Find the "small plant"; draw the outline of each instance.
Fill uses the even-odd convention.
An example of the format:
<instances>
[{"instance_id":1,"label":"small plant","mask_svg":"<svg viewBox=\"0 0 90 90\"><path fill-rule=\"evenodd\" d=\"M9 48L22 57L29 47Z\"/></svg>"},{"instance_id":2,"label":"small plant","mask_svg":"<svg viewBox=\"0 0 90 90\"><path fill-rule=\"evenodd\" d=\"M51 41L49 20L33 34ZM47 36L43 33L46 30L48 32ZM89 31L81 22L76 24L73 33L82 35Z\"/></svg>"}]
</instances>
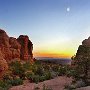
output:
<instances>
[{"instance_id":1,"label":"small plant","mask_svg":"<svg viewBox=\"0 0 90 90\"><path fill-rule=\"evenodd\" d=\"M66 71L67 73L66 68L67 67L61 66L63 67L60 67L58 71L58 75L66 75Z\"/></svg>"},{"instance_id":2,"label":"small plant","mask_svg":"<svg viewBox=\"0 0 90 90\"><path fill-rule=\"evenodd\" d=\"M30 80L31 83L33 80L34 73L32 72L28 72L26 73L26 77L29 81Z\"/></svg>"},{"instance_id":3,"label":"small plant","mask_svg":"<svg viewBox=\"0 0 90 90\"><path fill-rule=\"evenodd\" d=\"M42 76L44 73L44 68L40 65L35 65L32 71L33 71L35 75L39 75Z\"/></svg>"},{"instance_id":4,"label":"small plant","mask_svg":"<svg viewBox=\"0 0 90 90\"><path fill-rule=\"evenodd\" d=\"M23 80L19 78L14 78L16 79L11 80L11 85L13 86L22 85L23 84Z\"/></svg>"},{"instance_id":5,"label":"small plant","mask_svg":"<svg viewBox=\"0 0 90 90\"><path fill-rule=\"evenodd\" d=\"M10 65L11 70L13 75L17 75L18 76L22 79L25 79L25 69L24 69L22 64L18 61L14 61L16 62L12 62Z\"/></svg>"},{"instance_id":6,"label":"small plant","mask_svg":"<svg viewBox=\"0 0 90 90\"><path fill-rule=\"evenodd\" d=\"M48 80L52 78L51 74L48 70L45 74L45 79Z\"/></svg>"},{"instance_id":7,"label":"small plant","mask_svg":"<svg viewBox=\"0 0 90 90\"><path fill-rule=\"evenodd\" d=\"M23 64L23 68L26 70L31 70L32 68L32 66L30 62L27 62Z\"/></svg>"},{"instance_id":8,"label":"small plant","mask_svg":"<svg viewBox=\"0 0 90 90\"><path fill-rule=\"evenodd\" d=\"M38 75L34 75L33 78L33 82L38 83L39 81L40 76Z\"/></svg>"},{"instance_id":9,"label":"small plant","mask_svg":"<svg viewBox=\"0 0 90 90\"><path fill-rule=\"evenodd\" d=\"M40 76L39 81L41 82L46 80L45 76Z\"/></svg>"},{"instance_id":10,"label":"small plant","mask_svg":"<svg viewBox=\"0 0 90 90\"><path fill-rule=\"evenodd\" d=\"M7 90L12 86L10 84L5 82L1 80L0 81L0 90Z\"/></svg>"}]
</instances>

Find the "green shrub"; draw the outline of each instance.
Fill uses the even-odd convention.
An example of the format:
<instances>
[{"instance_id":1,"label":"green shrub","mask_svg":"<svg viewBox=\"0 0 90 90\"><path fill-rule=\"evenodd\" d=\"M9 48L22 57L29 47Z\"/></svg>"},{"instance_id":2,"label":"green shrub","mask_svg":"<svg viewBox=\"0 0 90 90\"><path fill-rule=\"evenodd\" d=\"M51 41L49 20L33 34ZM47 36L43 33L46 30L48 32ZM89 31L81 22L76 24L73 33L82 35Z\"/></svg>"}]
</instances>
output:
<instances>
[{"instance_id":1,"label":"green shrub","mask_svg":"<svg viewBox=\"0 0 90 90\"><path fill-rule=\"evenodd\" d=\"M63 67L60 67L58 71L58 75L66 75L67 69L66 71L66 67L62 66Z\"/></svg>"},{"instance_id":2,"label":"green shrub","mask_svg":"<svg viewBox=\"0 0 90 90\"><path fill-rule=\"evenodd\" d=\"M10 84L5 82L1 80L0 81L0 90L7 90L12 86Z\"/></svg>"},{"instance_id":3,"label":"green shrub","mask_svg":"<svg viewBox=\"0 0 90 90\"><path fill-rule=\"evenodd\" d=\"M41 65L41 61L36 60L34 63L36 65Z\"/></svg>"},{"instance_id":4,"label":"green shrub","mask_svg":"<svg viewBox=\"0 0 90 90\"><path fill-rule=\"evenodd\" d=\"M52 68L53 71L58 72L59 68L59 65L54 65Z\"/></svg>"},{"instance_id":5,"label":"green shrub","mask_svg":"<svg viewBox=\"0 0 90 90\"><path fill-rule=\"evenodd\" d=\"M32 64L31 66L30 62L27 62L23 64L23 68L26 70L31 70L32 68Z\"/></svg>"},{"instance_id":6,"label":"green shrub","mask_svg":"<svg viewBox=\"0 0 90 90\"><path fill-rule=\"evenodd\" d=\"M27 72L26 74L26 78L30 80L31 83L33 80L34 73L32 72Z\"/></svg>"},{"instance_id":7,"label":"green shrub","mask_svg":"<svg viewBox=\"0 0 90 90\"><path fill-rule=\"evenodd\" d=\"M52 78L51 74L48 70L46 73L45 71L45 80L48 80Z\"/></svg>"},{"instance_id":8,"label":"green shrub","mask_svg":"<svg viewBox=\"0 0 90 90\"><path fill-rule=\"evenodd\" d=\"M46 80L45 76L40 76L39 81L41 82Z\"/></svg>"},{"instance_id":9,"label":"green shrub","mask_svg":"<svg viewBox=\"0 0 90 90\"><path fill-rule=\"evenodd\" d=\"M22 85L23 84L23 80L19 78L14 78L16 79L12 79L10 82L12 86Z\"/></svg>"},{"instance_id":10,"label":"green shrub","mask_svg":"<svg viewBox=\"0 0 90 90\"><path fill-rule=\"evenodd\" d=\"M25 69L24 69L22 64L18 61L14 61L16 62L12 62L10 65L11 70L13 75L17 75L22 79L26 78L25 77Z\"/></svg>"},{"instance_id":11,"label":"green shrub","mask_svg":"<svg viewBox=\"0 0 90 90\"><path fill-rule=\"evenodd\" d=\"M48 65L44 64L43 67L45 70L50 70L51 66L50 68L50 65Z\"/></svg>"},{"instance_id":12,"label":"green shrub","mask_svg":"<svg viewBox=\"0 0 90 90\"><path fill-rule=\"evenodd\" d=\"M40 65L34 65L33 69L32 67L32 71L33 71L35 75L40 75L41 77L44 73L44 68Z\"/></svg>"},{"instance_id":13,"label":"green shrub","mask_svg":"<svg viewBox=\"0 0 90 90\"><path fill-rule=\"evenodd\" d=\"M10 79L10 75L6 74L3 76L3 80L5 81Z\"/></svg>"},{"instance_id":14,"label":"green shrub","mask_svg":"<svg viewBox=\"0 0 90 90\"><path fill-rule=\"evenodd\" d=\"M39 81L40 76L38 75L34 75L33 78L33 82L38 83Z\"/></svg>"}]
</instances>

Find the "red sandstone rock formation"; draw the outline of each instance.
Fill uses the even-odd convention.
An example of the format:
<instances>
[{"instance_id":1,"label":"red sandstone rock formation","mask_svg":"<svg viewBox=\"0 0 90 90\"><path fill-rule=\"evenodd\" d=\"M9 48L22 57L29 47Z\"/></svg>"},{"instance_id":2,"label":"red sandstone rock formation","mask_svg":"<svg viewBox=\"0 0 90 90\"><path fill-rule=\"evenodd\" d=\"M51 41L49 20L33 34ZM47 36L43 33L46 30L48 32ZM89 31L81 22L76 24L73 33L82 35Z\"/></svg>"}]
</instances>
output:
<instances>
[{"instance_id":1,"label":"red sandstone rock formation","mask_svg":"<svg viewBox=\"0 0 90 90\"><path fill-rule=\"evenodd\" d=\"M22 36L24 35L19 36L19 38L18 39L11 37L8 36L5 31L0 29L0 78L5 74L8 69L8 64L6 63L14 59L29 60L32 62L33 58L32 60L33 56L32 52L33 46L33 45L31 41L29 40L28 36Z\"/></svg>"},{"instance_id":2,"label":"red sandstone rock formation","mask_svg":"<svg viewBox=\"0 0 90 90\"><path fill-rule=\"evenodd\" d=\"M7 60L11 59L12 58L11 55L12 57L12 52L10 50L9 37L6 33L5 31L1 30L0 31L0 45L1 51L3 55L3 58Z\"/></svg>"},{"instance_id":3,"label":"red sandstone rock formation","mask_svg":"<svg viewBox=\"0 0 90 90\"><path fill-rule=\"evenodd\" d=\"M32 53L33 45L31 41L30 41L28 36L26 35L20 35L18 39L17 40L20 44L21 45L20 54L20 58L23 60L27 60L32 59L33 55Z\"/></svg>"},{"instance_id":4,"label":"red sandstone rock formation","mask_svg":"<svg viewBox=\"0 0 90 90\"><path fill-rule=\"evenodd\" d=\"M20 58L20 51L21 45L18 43L16 38L10 37L9 39L10 49L11 53L12 51L12 56L11 54L12 59L18 58L19 60Z\"/></svg>"},{"instance_id":5,"label":"red sandstone rock formation","mask_svg":"<svg viewBox=\"0 0 90 90\"><path fill-rule=\"evenodd\" d=\"M3 54L2 54L0 49L0 78L5 74L8 69L8 65L6 61L3 57Z\"/></svg>"},{"instance_id":6,"label":"red sandstone rock formation","mask_svg":"<svg viewBox=\"0 0 90 90\"><path fill-rule=\"evenodd\" d=\"M5 31L0 29L0 45L1 53L3 54L3 58L7 61L9 61L13 59L17 59L15 58L23 60L29 60L33 58L32 49L33 49L33 45L31 41L29 40L28 36L20 35L18 39L11 37L8 36Z\"/></svg>"}]
</instances>

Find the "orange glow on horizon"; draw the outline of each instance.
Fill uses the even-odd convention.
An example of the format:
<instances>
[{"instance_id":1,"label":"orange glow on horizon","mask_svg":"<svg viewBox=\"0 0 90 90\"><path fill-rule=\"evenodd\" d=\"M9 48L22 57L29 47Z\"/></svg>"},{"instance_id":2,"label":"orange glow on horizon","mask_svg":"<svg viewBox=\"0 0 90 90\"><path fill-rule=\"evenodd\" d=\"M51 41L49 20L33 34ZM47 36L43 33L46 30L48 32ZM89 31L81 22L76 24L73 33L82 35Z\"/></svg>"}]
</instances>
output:
<instances>
[{"instance_id":1,"label":"orange glow on horizon","mask_svg":"<svg viewBox=\"0 0 90 90\"><path fill-rule=\"evenodd\" d=\"M70 54L65 54L53 53L48 53L38 52L34 52L34 57L46 57L59 58L71 58L72 55Z\"/></svg>"}]
</instances>

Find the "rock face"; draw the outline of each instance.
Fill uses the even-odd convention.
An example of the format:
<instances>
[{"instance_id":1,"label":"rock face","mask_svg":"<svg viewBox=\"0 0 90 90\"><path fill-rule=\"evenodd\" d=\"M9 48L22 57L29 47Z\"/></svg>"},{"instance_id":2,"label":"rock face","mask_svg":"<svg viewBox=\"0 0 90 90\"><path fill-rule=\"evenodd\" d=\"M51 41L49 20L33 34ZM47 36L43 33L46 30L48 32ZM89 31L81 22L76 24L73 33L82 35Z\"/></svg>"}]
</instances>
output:
<instances>
[{"instance_id":1,"label":"rock face","mask_svg":"<svg viewBox=\"0 0 90 90\"><path fill-rule=\"evenodd\" d=\"M90 46L90 37L87 39L83 40L82 45L85 46Z\"/></svg>"},{"instance_id":2,"label":"rock face","mask_svg":"<svg viewBox=\"0 0 90 90\"><path fill-rule=\"evenodd\" d=\"M4 58L7 62L13 59L28 60L32 59L33 57L32 51L33 47L33 45L31 41L29 40L28 36L24 35L20 35L18 39L17 39L13 37L9 37L5 31L0 29L0 49L3 56L3 60Z\"/></svg>"},{"instance_id":3,"label":"rock face","mask_svg":"<svg viewBox=\"0 0 90 90\"><path fill-rule=\"evenodd\" d=\"M3 57L3 54L2 54L0 49L0 78L5 74L8 69L8 65L6 61Z\"/></svg>"},{"instance_id":4,"label":"rock face","mask_svg":"<svg viewBox=\"0 0 90 90\"><path fill-rule=\"evenodd\" d=\"M84 40L82 43L82 45L80 45L77 51L75 58L76 59L72 62L74 66L75 65L77 68L77 72L78 70L82 76L84 75L87 80L88 78L89 83L90 81L90 36L89 38ZM79 69L80 69L81 70L79 70Z\"/></svg>"},{"instance_id":5,"label":"rock face","mask_svg":"<svg viewBox=\"0 0 90 90\"><path fill-rule=\"evenodd\" d=\"M24 35L20 35L18 39L17 37L17 40L21 46L20 53L20 58L23 60L28 60L33 58L32 49L33 51L33 45L31 41L30 41L28 36Z\"/></svg>"}]
</instances>

